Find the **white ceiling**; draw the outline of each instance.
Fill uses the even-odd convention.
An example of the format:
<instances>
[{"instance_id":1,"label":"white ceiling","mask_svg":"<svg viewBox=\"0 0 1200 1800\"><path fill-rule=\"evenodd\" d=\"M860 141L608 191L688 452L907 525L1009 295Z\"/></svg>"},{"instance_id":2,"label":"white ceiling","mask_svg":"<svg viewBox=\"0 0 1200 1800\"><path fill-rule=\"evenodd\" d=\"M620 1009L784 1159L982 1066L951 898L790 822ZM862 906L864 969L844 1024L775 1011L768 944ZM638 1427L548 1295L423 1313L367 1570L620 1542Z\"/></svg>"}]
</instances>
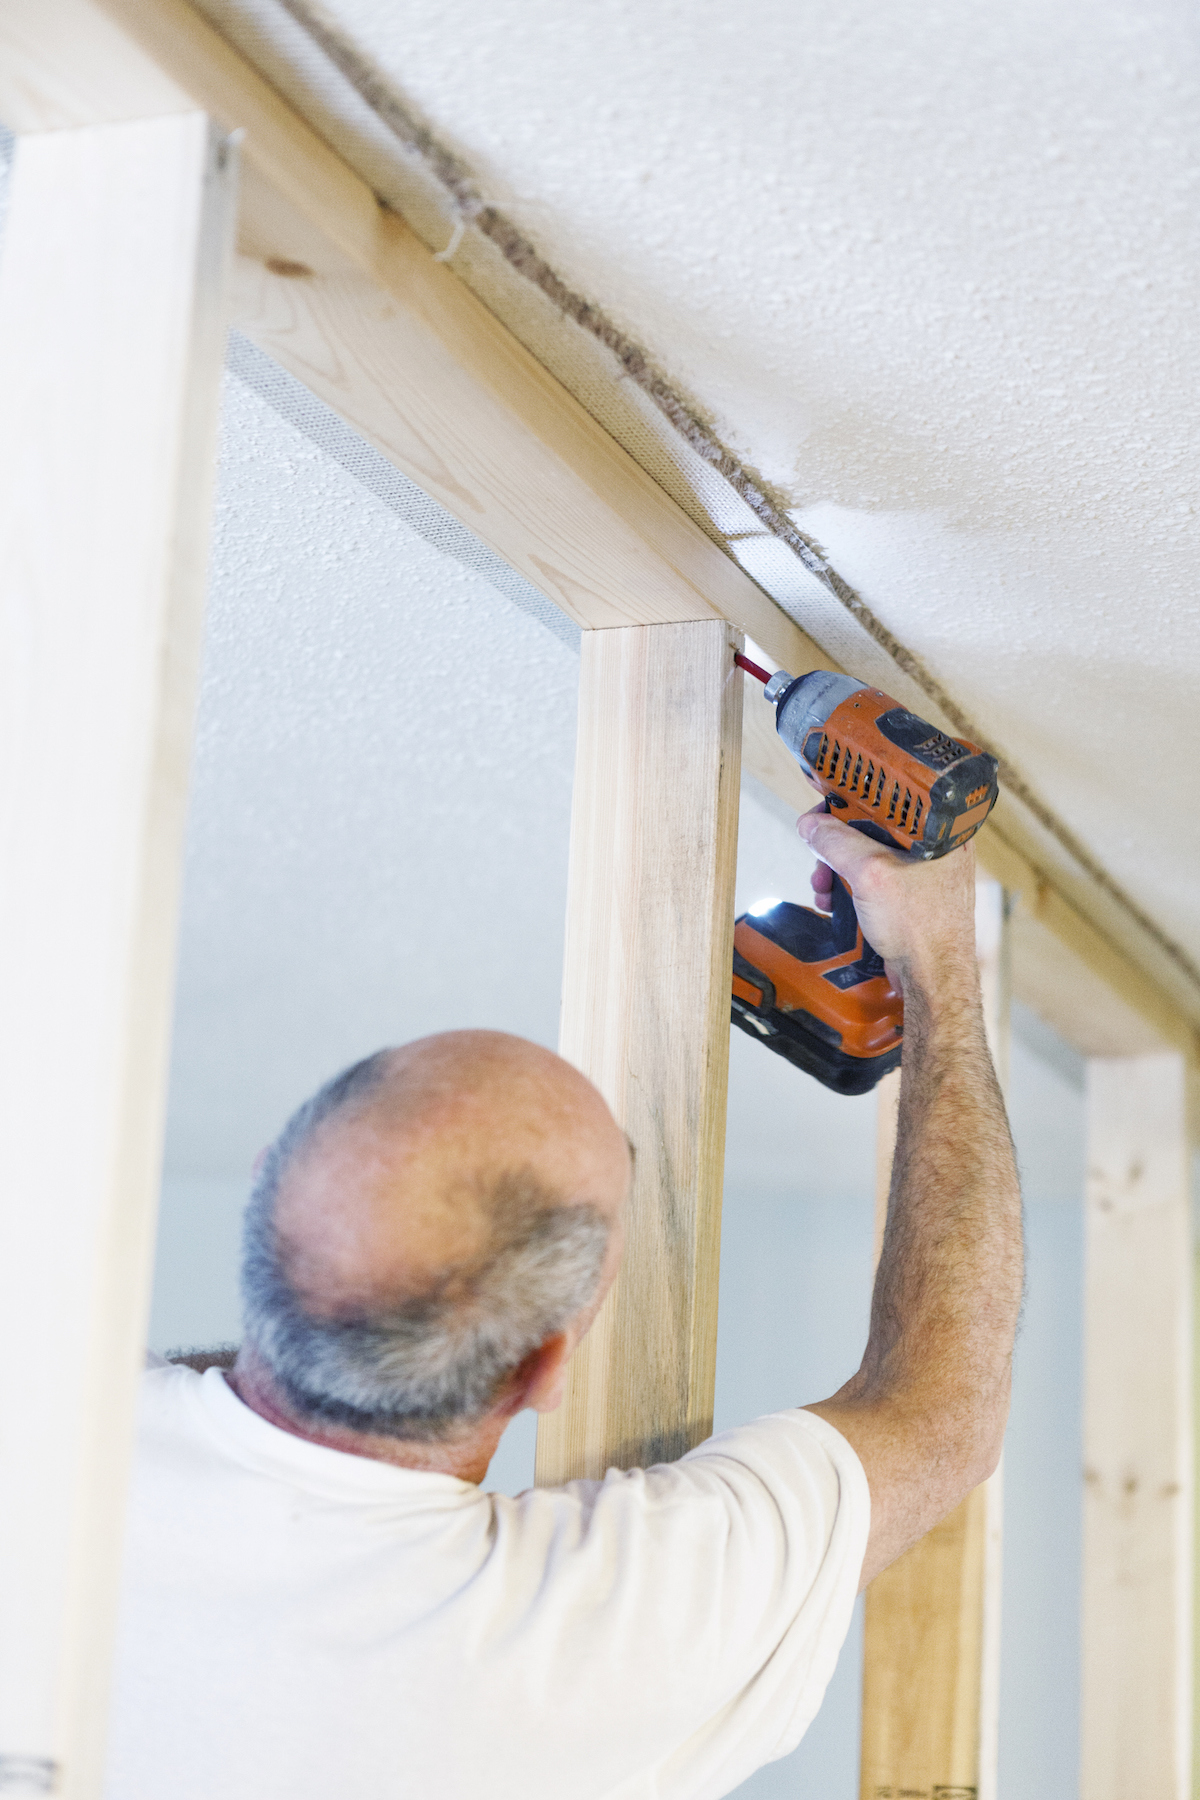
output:
<instances>
[{"instance_id":1,"label":"white ceiling","mask_svg":"<svg viewBox=\"0 0 1200 1800\"><path fill-rule=\"evenodd\" d=\"M853 0L834 7L807 0L720 1L560 0L332 0L331 11L477 173L484 193L518 221L555 268L642 343L745 461L763 473L888 627L923 660L1131 895L1200 960L1200 811L1183 796L1200 741L1193 696L1200 681L1200 610L1193 581L1200 503L1195 370L1200 349L1200 18L1190 0Z\"/></svg>"}]
</instances>

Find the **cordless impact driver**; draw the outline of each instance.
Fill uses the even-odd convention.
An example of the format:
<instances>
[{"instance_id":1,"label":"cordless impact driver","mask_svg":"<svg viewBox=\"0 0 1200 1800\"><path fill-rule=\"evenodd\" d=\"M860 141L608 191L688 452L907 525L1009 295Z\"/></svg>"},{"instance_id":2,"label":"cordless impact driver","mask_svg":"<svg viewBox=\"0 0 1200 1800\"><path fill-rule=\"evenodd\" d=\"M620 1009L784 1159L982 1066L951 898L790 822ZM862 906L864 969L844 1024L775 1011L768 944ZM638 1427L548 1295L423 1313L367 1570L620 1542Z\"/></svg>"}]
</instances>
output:
<instances>
[{"instance_id":1,"label":"cordless impact driver","mask_svg":"<svg viewBox=\"0 0 1200 1800\"><path fill-rule=\"evenodd\" d=\"M998 796L997 760L975 744L948 736L873 687L849 676L816 669L795 679L782 670L771 675L739 655L738 664L765 682L765 697L776 706L776 731L824 798L827 812L914 860L935 860L966 842L982 826ZM784 900L735 922L732 1022L839 1093L864 1094L901 1061L904 1004L888 983L882 959L861 934L849 887L835 874L829 915Z\"/></svg>"}]
</instances>

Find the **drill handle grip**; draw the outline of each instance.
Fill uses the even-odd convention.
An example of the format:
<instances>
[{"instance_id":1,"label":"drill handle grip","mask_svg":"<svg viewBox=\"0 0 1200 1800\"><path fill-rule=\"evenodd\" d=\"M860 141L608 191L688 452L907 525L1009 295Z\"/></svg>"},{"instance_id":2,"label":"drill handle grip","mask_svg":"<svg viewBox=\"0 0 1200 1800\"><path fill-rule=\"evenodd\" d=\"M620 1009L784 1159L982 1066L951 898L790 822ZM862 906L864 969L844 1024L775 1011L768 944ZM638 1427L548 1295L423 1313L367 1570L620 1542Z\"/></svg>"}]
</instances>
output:
<instances>
[{"instance_id":1,"label":"drill handle grip","mask_svg":"<svg viewBox=\"0 0 1200 1800\"><path fill-rule=\"evenodd\" d=\"M883 959L865 937L858 922L850 885L834 871L831 901L832 937L836 943L843 944L857 941L859 965L865 978L886 974Z\"/></svg>"},{"instance_id":2,"label":"drill handle grip","mask_svg":"<svg viewBox=\"0 0 1200 1800\"><path fill-rule=\"evenodd\" d=\"M864 971L873 976L886 974L883 959L865 937L858 922L850 886L836 871L832 871L831 914L834 940L843 943L859 939L859 959ZM850 829L862 828L867 835L875 837L878 831L854 821ZM827 795L821 810L833 816L834 810Z\"/></svg>"}]
</instances>

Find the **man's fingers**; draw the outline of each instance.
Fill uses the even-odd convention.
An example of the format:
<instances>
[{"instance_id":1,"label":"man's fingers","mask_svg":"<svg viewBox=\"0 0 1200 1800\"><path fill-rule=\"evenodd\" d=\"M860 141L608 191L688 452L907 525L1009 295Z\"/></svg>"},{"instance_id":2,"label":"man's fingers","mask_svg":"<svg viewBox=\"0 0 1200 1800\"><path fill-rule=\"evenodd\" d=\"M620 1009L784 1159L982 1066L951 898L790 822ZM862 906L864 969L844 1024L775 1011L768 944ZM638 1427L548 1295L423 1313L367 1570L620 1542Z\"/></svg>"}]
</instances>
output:
<instances>
[{"instance_id":1,"label":"man's fingers","mask_svg":"<svg viewBox=\"0 0 1200 1800\"><path fill-rule=\"evenodd\" d=\"M798 832L818 857L854 886L855 875L868 864L883 859L893 860L900 854L857 831L828 814L813 812L802 815L797 822Z\"/></svg>"},{"instance_id":2,"label":"man's fingers","mask_svg":"<svg viewBox=\"0 0 1200 1800\"><path fill-rule=\"evenodd\" d=\"M821 906L821 891L834 870L852 889L855 909L865 938L883 958L893 984L921 980L933 990L946 968L960 961L974 969L974 891L972 846L931 862L913 860L825 813L809 813L798 819L798 832L826 868L814 873L814 891Z\"/></svg>"},{"instance_id":3,"label":"man's fingers","mask_svg":"<svg viewBox=\"0 0 1200 1800\"><path fill-rule=\"evenodd\" d=\"M828 914L832 909L832 894L835 877L834 870L819 860L815 865L811 877L811 884L814 900L818 910Z\"/></svg>"}]
</instances>

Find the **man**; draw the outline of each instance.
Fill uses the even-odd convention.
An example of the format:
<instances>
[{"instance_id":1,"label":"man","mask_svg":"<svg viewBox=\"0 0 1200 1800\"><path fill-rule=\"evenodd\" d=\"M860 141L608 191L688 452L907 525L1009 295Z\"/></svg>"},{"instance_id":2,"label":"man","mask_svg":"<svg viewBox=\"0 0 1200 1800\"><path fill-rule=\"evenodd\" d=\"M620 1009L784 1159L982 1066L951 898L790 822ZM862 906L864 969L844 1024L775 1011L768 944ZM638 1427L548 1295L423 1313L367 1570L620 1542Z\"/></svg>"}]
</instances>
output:
<instances>
[{"instance_id":1,"label":"man","mask_svg":"<svg viewBox=\"0 0 1200 1800\"><path fill-rule=\"evenodd\" d=\"M824 815L807 815L799 828L822 860L813 887L827 901L832 867L851 880L862 925L904 993L906 1025L899 1129L889 1217L863 1365L834 1397L722 1434L677 1463L505 1499L478 1490L505 1425L520 1408L558 1405L567 1363L619 1268L631 1152L595 1089L551 1053L497 1033L452 1033L372 1057L333 1082L296 1114L262 1163L247 1213L244 1267L245 1339L232 1371L166 1368L148 1374L133 1490L108 1800L479 1800L706 1800L796 1745L819 1704L848 1625L854 1594L991 1472L1001 1450L1022 1281L1020 1199L1004 1108L986 1048L975 968L971 852L916 868Z\"/></svg>"}]
</instances>

